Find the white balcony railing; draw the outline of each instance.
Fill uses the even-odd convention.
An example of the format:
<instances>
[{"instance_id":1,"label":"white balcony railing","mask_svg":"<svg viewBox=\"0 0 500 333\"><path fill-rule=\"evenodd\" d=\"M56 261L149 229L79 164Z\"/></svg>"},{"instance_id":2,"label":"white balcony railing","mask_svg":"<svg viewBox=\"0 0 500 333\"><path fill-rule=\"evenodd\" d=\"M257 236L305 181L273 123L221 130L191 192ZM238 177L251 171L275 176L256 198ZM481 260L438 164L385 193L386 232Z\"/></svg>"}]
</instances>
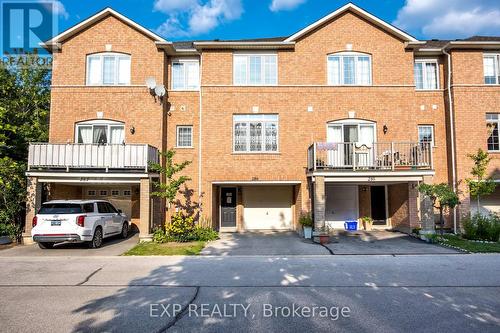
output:
<instances>
[{"instance_id":1,"label":"white balcony railing","mask_svg":"<svg viewBox=\"0 0 500 333\"><path fill-rule=\"evenodd\" d=\"M150 163L155 163L159 161L158 149L146 144L107 144L103 145L93 144L62 144L40 143L33 143L29 145L28 169L40 168L51 169L79 169L104 169L107 171L110 169L133 169L138 170L142 169L147 172Z\"/></svg>"},{"instance_id":2,"label":"white balcony railing","mask_svg":"<svg viewBox=\"0 0 500 333\"><path fill-rule=\"evenodd\" d=\"M405 170L410 170L433 169L433 155L431 143L420 143L402 142L362 144L363 143L341 143L319 142L311 145L308 150L308 171L321 170L384 170L388 171Z\"/></svg>"}]
</instances>

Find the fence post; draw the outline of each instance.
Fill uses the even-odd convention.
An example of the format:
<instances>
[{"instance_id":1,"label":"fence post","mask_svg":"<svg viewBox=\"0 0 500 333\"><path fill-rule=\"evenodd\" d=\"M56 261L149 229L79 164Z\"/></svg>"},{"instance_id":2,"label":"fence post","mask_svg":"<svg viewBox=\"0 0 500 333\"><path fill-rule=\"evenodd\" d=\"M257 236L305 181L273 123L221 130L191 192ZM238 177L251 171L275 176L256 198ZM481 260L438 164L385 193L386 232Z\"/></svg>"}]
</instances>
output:
<instances>
[{"instance_id":1,"label":"fence post","mask_svg":"<svg viewBox=\"0 0 500 333\"><path fill-rule=\"evenodd\" d=\"M394 142L391 142L391 168L393 172L395 169L394 151Z\"/></svg>"}]
</instances>

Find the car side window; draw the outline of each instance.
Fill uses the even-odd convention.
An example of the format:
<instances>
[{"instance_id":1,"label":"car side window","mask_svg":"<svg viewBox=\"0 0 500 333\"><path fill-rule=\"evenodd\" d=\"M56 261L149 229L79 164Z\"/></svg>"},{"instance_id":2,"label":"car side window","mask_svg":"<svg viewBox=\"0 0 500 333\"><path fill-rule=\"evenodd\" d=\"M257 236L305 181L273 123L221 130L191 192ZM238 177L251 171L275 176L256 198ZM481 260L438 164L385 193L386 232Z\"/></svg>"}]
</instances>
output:
<instances>
[{"instance_id":1,"label":"car side window","mask_svg":"<svg viewBox=\"0 0 500 333\"><path fill-rule=\"evenodd\" d=\"M106 204L108 207L110 213L114 213L118 214L118 213L117 209L111 204L107 203Z\"/></svg>"},{"instance_id":2,"label":"car side window","mask_svg":"<svg viewBox=\"0 0 500 333\"><path fill-rule=\"evenodd\" d=\"M83 204L83 211L86 213L90 213L94 212L94 204L92 203L85 203L87 204Z\"/></svg>"},{"instance_id":3,"label":"car side window","mask_svg":"<svg viewBox=\"0 0 500 333\"><path fill-rule=\"evenodd\" d=\"M98 208L98 212L101 213L109 213L108 207L106 203L102 202L98 202L97 204Z\"/></svg>"}]
</instances>

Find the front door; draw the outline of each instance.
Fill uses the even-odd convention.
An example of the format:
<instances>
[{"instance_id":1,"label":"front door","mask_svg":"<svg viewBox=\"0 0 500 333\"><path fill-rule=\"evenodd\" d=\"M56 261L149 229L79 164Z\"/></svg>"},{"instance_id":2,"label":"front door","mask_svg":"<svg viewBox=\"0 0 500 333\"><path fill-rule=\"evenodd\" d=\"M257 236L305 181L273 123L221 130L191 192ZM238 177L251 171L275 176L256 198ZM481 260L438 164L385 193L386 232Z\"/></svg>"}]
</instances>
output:
<instances>
[{"instance_id":1,"label":"front door","mask_svg":"<svg viewBox=\"0 0 500 333\"><path fill-rule=\"evenodd\" d=\"M371 186L371 207L372 217L374 225L385 225L387 216L386 213L386 205L385 186Z\"/></svg>"},{"instance_id":2,"label":"front door","mask_svg":"<svg viewBox=\"0 0 500 333\"><path fill-rule=\"evenodd\" d=\"M236 228L236 202L237 188L221 188L221 228Z\"/></svg>"}]
</instances>

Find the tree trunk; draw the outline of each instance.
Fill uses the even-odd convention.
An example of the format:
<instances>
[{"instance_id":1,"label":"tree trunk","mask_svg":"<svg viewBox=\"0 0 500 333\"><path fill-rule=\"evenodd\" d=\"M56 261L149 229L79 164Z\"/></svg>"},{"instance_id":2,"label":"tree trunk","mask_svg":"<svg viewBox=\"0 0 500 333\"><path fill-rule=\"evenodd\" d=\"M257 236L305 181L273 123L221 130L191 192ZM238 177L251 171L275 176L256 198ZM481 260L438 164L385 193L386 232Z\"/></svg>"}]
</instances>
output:
<instances>
[{"instance_id":1,"label":"tree trunk","mask_svg":"<svg viewBox=\"0 0 500 333\"><path fill-rule=\"evenodd\" d=\"M442 237L444 233L444 222L443 211L443 207L439 207L440 217L440 233Z\"/></svg>"},{"instance_id":2,"label":"tree trunk","mask_svg":"<svg viewBox=\"0 0 500 333\"><path fill-rule=\"evenodd\" d=\"M480 197L481 196L477 195L477 214L482 215L481 213L480 202Z\"/></svg>"}]
</instances>

